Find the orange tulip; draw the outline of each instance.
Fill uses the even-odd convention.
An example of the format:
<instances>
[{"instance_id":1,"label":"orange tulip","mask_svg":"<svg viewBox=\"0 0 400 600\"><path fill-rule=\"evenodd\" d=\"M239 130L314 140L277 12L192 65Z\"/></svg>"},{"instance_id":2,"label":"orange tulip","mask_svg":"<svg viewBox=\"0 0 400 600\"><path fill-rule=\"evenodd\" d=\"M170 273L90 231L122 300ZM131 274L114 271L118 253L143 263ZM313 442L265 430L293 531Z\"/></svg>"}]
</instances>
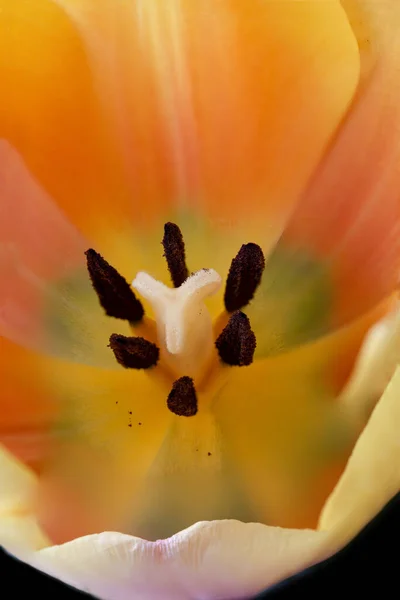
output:
<instances>
[{"instance_id":1,"label":"orange tulip","mask_svg":"<svg viewBox=\"0 0 400 600\"><path fill-rule=\"evenodd\" d=\"M152 598L162 589L165 599L218 598L254 592L341 547L398 489L398 481L382 475L385 485L366 500L356 482L377 472L371 447L388 457L393 450L396 374L357 442L357 437L397 366L400 326L396 308L399 262L400 107L398 102L400 49L397 39L400 15L396 0L290 1L194 0L0 0L0 335L1 372L0 455L0 543L37 566L105 598ZM227 580L223 573L250 559L242 554L247 543L265 549L262 557L275 556L268 574L259 559ZM133 553L136 567L127 576L128 552ZM74 555L89 557L83 573ZM349 506L357 506L358 518L350 517ZM193 545L201 558L195 570Z\"/></svg>"}]
</instances>

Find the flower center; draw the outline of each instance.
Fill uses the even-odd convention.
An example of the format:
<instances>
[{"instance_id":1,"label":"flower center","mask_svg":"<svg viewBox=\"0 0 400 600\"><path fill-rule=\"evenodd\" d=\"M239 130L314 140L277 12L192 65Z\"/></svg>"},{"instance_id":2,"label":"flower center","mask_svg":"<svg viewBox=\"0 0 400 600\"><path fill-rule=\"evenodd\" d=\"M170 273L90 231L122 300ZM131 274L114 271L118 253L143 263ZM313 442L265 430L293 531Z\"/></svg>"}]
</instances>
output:
<instances>
[{"instance_id":1,"label":"flower center","mask_svg":"<svg viewBox=\"0 0 400 600\"><path fill-rule=\"evenodd\" d=\"M198 411L196 385L204 386L204 381L222 365L237 366L247 366L252 363L256 344L256 339L247 316L240 310L250 302L261 280L265 262L261 247L252 243L244 244L232 261L226 283L224 298L225 310L214 324L204 302L206 298L214 294L221 288L222 277L214 269L203 269L191 274L186 265L184 240L179 227L171 222L164 226L163 248L174 288L168 287L145 272L139 272L131 285L101 256L92 248L86 252L88 271L99 300L107 315L129 321L134 332L144 336L127 337L116 333L110 337L109 344L119 364L126 368L154 370L162 371L164 377L170 378L172 387L167 399L167 407L178 416L194 416ZM155 320L146 316L141 301L134 295L133 288L151 304Z\"/></svg>"}]
</instances>

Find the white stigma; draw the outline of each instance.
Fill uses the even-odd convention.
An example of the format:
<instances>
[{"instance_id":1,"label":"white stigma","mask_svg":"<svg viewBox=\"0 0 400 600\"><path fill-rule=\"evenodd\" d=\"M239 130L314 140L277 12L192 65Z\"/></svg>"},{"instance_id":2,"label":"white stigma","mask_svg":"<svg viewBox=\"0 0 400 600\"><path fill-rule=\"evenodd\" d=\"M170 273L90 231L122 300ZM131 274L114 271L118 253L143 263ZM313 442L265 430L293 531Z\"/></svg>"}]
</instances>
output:
<instances>
[{"instance_id":1,"label":"white stigma","mask_svg":"<svg viewBox=\"0 0 400 600\"><path fill-rule=\"evenodd\" d=\"M153 308L157 324L159 343L161 347L161 356L179 376L184 375L195 377L201 373L211 358L214 349L212 323L209 313L204 303L205 298L216 293L221 286L222 280L218 273L212 269L202 269L187 278L179 288L170 288L144 272L139 272L131 285L145 298L150 302Z\"/></svg>"}]
</instances>

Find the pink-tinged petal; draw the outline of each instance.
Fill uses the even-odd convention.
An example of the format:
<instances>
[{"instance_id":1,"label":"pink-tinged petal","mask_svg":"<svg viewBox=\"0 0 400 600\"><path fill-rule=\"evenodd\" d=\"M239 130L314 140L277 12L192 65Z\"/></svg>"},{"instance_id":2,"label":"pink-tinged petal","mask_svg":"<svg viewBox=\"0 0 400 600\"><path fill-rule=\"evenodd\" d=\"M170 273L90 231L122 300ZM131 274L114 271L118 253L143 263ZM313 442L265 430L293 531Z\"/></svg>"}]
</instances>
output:
<instances>
[{"instance_id":1,"label":"pink-tinged petal","mask_svg":"<svg viewBox=\"0 0 400 600\"><path fill-rule=\"evenodd\" d=\"M275 251L278 257L284 252L294 262L300 257L316 262L320 270L304 269L303 277L297 281L284 273L277 280L284 279L294 299L300 294L306 294L317 284L322 271L331 288L330 307L325 323L319 322L303 333L306 338L318 335L324 330L343 324L370 308L393 290L397 283L400 263L400 81L399 77L400 49L398 34L400 23L400 10L397 2L361 2L349 2L353 9L351 13L359 39L362 75L358 91L351 107L314 175L306 192L300 201Z\"/></svg>"},{"instance_id":2,"label":"pink-tinged petal","mask_svg":"<svg viewBox=\"0 0 400 600\"><path fill-rule=\"evenodd\" d=\"M63 545L47 548L29 558L29 562L38 568L100 598L111 600L218 600L224 598L240 598L247 597L315 562L323 557L328 536L324 533L307 530L286 530L253 523L246 524L236 521L216 521L198 523L168 539L152 542L117 533L105 533L84 537Z\"/></svg>"},{"instance_id":3,"label":"pink-tinged petal","mask_svg":"<svg viewBox=\"0 0 400 600\"><path fill-rule=\"evenodd\" d=\"M83 238L79 233L68 221L62 211L58 208L29 174L22 159L11 145L6 140L0 140L0 238L2 250L15 253L17 261L24 263L25 267L39 278L50 278L61 277L82 260L82 251L86 248Z\"/></svg>"},{"instance_id":4,"label":"pink-tinged petal","mask_svg":"<svg viewBox=\"0 0 400 600\"><path fill-rule=\"evenodd\" d=\"M0 334L22 345L83 362L100 362L114 368L116 364L106 343L116 324L104 316L91 286L86 270L84 252L90 245L68 221L63 213L43 190L29 172L19 154L6 141L0 141L0 277L1 281L0 302Z\"/></svg>"},{"instance_id":5,"label":"pink-tinged petal","mask_svg":"<svg viewBox=\"0 0 400 600\"><path fill-rule=\"evenodd\" d=\"M368 423L356 444L342 477L327 502L322 513L319 526L320 530L330 530L339 543L345 543L355 535L400 489L400 451L399 436L400 414L400 370L398 367L391 381L375 408Z\"/></svg>"}]
</instances>

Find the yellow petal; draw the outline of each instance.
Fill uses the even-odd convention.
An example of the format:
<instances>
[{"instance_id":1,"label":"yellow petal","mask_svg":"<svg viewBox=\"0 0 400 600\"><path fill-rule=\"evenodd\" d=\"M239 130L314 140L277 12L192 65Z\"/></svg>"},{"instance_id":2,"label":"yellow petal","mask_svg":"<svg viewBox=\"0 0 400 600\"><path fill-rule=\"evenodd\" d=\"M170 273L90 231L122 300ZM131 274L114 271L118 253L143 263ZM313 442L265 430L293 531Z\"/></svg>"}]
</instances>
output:
<instances>
[{"instance_id":1,"label":"yellow petal","mask_svg":"<svg viewBox=\"0 0 400 600\"><path fill-rule=\"evenodd\" d=\"M335 541L344 544L356 534L400 489L400 455L399 434L400 412L400 371L398 367L391 381L374 410L368 423L356 444L342 477L325 505L320 519L319 530L330 530Z\"/></svg>"},{"instance_id":2,"label":"yellow petal","mask_svg":"<svg viewBox=\"0 0 400 600\"><path fill-rule=\"evenodd\" d=\"M26 467L0 446L0 544L12 551L21 552L31 552L49 545L48 540L38 526L34 514L34 501L37 482L35 475Z\"/></svg>"},{"instance_id":3,"label":"yellow petal","mask_svg":"<svg viewBox=\"0 0 400 600\"><path fill-rule=\"evenodd\" d=\"M338 480L357 437L360 428L335 400L336 393L342 384L371 315L367 315L352 325L325 338L274 358L255 361L250 367L233 370L229 379L216 398L213 410L220 429L226 455L244 499L252 519L273 525L292 527L315 527L324 502Z\"/></svg>"},{"instance_id":4,"label":"yellow petal","mask_svg":"<svg viewBox=\"0 0 400 600\"><path fill-rule=\"evenodd\" d=\"M53 541L63 542L85 534L114 529L131 532L143 508L145 484L149 469L159 452L172 416L166 405L168 388L154 376L143 371L119 368L114 371L44 359L37 376L41 378L44 388L51 394L58 409L55 422L49 433L52 439L52 444L41 470L38 507L40 521Z\"/></svg>"},{"instance_id":5,"label":"yellow petal","mask_svg":"<svg viewBox=\"0 0 400 600\"><path fill-rule=\"evenodd\" d=\"M340 403L354 412L361 420L365 420L390 381L400 361L400 313L398 305L387 315L376 323L369 331L364 341L350 378L339 398Z\"/></svg>"}]
</instances>

